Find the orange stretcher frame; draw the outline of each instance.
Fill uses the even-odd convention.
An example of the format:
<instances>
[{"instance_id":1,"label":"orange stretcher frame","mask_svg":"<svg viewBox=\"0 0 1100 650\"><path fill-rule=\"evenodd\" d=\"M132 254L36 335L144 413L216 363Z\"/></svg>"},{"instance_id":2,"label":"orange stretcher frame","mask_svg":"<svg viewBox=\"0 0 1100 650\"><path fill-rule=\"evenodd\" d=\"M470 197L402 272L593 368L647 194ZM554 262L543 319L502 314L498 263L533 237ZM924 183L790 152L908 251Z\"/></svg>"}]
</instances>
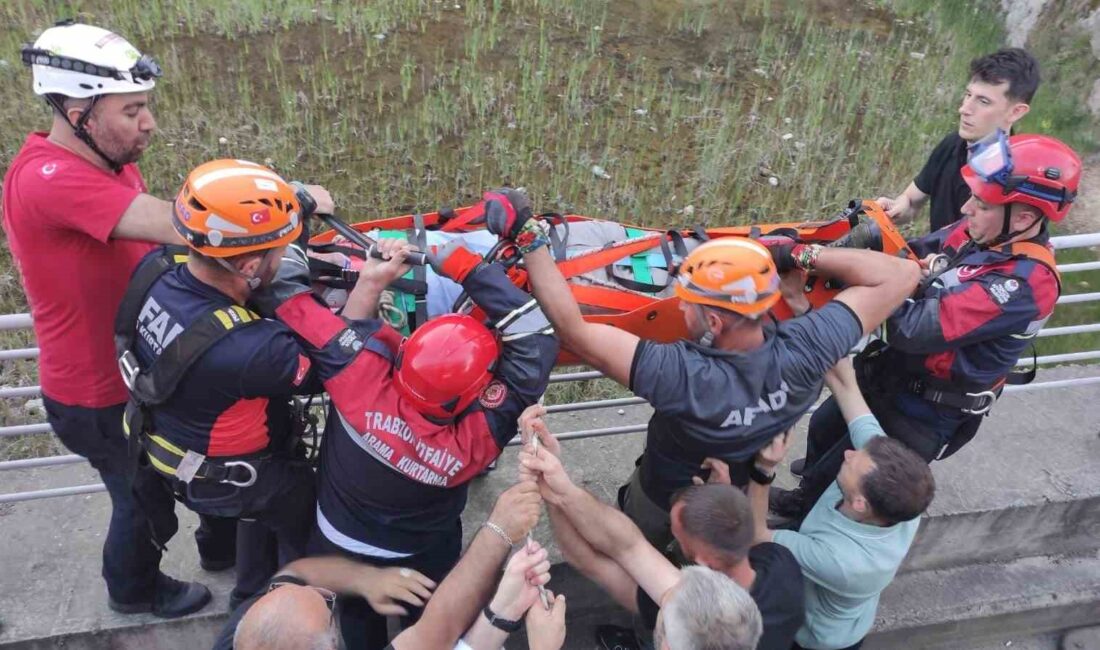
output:
<instances>
[{"instance_id":1,"label":"orange stretcher frame","mask_svg":"<svg viewBox=\"0 0 1100 650\"><path fill-rule=\"evenodd\" d=\"M570 284L574 297L584 310L600 312L583 316L587 321L612 325L650 340L669 342L686 337L687 333L677 297L660 298L629 290L579 284ZM882 237L883 253L914 258L904 238L879 204L870 200L852 201L847 209L835 218L820 221L792 222L711 228L704 231L709 238L733 237L756 238L780 235L789 236L800 242L827 245L844 237L859 223L871 220L877 225ZM655 249L673 238L669 230L629 226L649 234L559 261L557 265L567 279L614 263L627 257ZM477 205L455 209L441 216L440 212L392 217L350 224L356 231L412 229L418 217L425 228L454 233L473 232L484 228L468 223L482 211ZM824 305L841 290L822 278L810 276L806 288L807 298L815 308ZM526 272L521 265L514 265L507 271L517 286L529 291ZM772 315L779 321L793 315L787 304L781 300L772 308ZM329 229L311 238L311 245L332 243L337 233ZM556 362L560 365L577 364L580 360L564 349ZM594 220L582 215L565 215L554 219L573 222ZM696 231L686 229L678 232L684 238L693 237Z\"/></svg>"}]
</instances>

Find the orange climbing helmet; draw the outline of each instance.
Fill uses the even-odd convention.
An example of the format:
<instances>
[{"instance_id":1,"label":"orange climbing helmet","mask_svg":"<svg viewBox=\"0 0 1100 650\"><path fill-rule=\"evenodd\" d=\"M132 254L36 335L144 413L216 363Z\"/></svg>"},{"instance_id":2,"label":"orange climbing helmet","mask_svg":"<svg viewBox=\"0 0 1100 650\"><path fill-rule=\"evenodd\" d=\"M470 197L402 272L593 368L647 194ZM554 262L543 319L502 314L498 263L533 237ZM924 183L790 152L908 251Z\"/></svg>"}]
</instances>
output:
<instances>
[{"instance_id":1,"label":"orange climbing helmet","mask_svg":"<svg viewBox=\"0 0 1100 650\"><path fill-rule=\"evenodd\" d=\"M293 187L271 170L259 164L242 160L225 159L204 163L190 172L173 205L172 224L189 247L206 256L222 258L275 248L292 243L302 230L301 208Z\"/></svg>"},{"instance_id":2,"label":"orange climbing helmet","mask_svg":"<svg viewBox=\"0 0 1100 650\"><path fill-rule=\"evenodd\" d=\"M441 419L451 419L462 413L490 384L500 352L500 344L497 338L485 325L468 315L448 314L433 319L418 328L401 344L394 366L394 385L400 394L422 414Z\"/></svg>"},{"instance_id":3,"label":"orange climbing helmet","mask_svg":"<svg viewBox=\"0 0 1100 650\"><path fill-rule=\"evenodd\" d=\"M779 277L771 254L765 246L750 239L735 237L725 237L705 242L692 251L682 262L675 292L682 301L728 310L751 319L758 319L780 299Z\"/></svg>"}]
</instances>

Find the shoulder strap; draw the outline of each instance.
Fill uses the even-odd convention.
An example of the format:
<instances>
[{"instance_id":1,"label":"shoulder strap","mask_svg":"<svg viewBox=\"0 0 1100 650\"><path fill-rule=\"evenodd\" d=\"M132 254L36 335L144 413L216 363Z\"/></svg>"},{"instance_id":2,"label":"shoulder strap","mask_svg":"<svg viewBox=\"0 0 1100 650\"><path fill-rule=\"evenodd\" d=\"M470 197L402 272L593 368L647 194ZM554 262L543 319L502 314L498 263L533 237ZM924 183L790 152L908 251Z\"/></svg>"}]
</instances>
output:
<instances>
[{"instance_id":1,"label":"shoulder strap","mask_svg":"<svg viewBox=\"0 0 1100 650\"><path fill-rule=\"evenodd\" d=\"M1059 294L1061 294L1062 286L1061 276L1058 270L1054 253L1048 246L1025 240L1024 242L1016 242L999 246L993 248L1015 257L1028 259L1047 267L1054 275L1058 284Z\"/></svg>"},{"instance_id":2,"label":"shoulder strap","mask_svg":"<svg viewBox=\"0 0 1100 650\"><path fill-rule=\"evenodd\" d=\"M164 246L159 254L143 262L133 274L115 319L114 337L120 370L133 398L139 405L146 406L162 403L174 392L180 380L194 362L214 344L234 329L262 320L259 316L243 307L235 305L213 311L187 328L168 345L149 369L141 369L133 350L135 328L141 308L150 289L162 275L187 260L187 248L182 246Z\"/></svg>"},{"instance_id":3,"label":"shoulder strap","mask_svg":"<svg viewBox=\"0 0 1100 650\"><path fill-rule=\"evenodd\" d=\"M163 403L174 393L180 381L194 363L214 345L234 330L262 321L260 316L240 305L232 305L211 312L188 327L167 345L151 367L131 374L127 382L134 397L140 404L148 406Z\"/></svg>"},{"instance_id":4,"label":"shoulder strap","mask_svg":"<svg viewBox=\"0 0 1100 650\"><path fill-rule=\"evenodd\" d=\"M157 255L141 263L134 272L125 292L114 322L114 336L117 358L132 348L135 331L134 326L137 320L146 295L152 286L163 274L177 265L187 261L188 249L184 246L167 245L162 247Z\"/></svg>"}]
</instances>

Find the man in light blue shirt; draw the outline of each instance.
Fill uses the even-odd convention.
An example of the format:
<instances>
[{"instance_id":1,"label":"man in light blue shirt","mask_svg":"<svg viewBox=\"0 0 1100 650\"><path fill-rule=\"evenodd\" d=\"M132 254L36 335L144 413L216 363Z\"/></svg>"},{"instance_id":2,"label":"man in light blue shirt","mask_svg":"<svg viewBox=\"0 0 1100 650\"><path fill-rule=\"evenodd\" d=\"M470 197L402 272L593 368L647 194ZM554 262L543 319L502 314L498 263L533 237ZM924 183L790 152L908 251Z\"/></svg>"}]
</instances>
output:
<instances>
[{"instance_id":1,"label":"man in light blue shirt","mask_svg":"<svg viewBox=\"0 0 1100 650\"><path fill-rule=\"evenodd\" d=\"M916 453L886 435L862 398L850 359L845 359L829 372L825 380L836 399L848 425L854 449L848 451L837 479L815 504L798 531L767 529L768 486L753 480L749 487L756 528L756 542L773 541L790 549L798 561L805 577L806 621L796 635L796 648L823 650L852 650L859 648L873 624L881 591L892 581L917 532L920 515L934 499L935 483L928 465ZM756 466L763 478L774 476L775 466L785 457L790 432L778 437L757 455Z\"/></svg>"}]
</instances>

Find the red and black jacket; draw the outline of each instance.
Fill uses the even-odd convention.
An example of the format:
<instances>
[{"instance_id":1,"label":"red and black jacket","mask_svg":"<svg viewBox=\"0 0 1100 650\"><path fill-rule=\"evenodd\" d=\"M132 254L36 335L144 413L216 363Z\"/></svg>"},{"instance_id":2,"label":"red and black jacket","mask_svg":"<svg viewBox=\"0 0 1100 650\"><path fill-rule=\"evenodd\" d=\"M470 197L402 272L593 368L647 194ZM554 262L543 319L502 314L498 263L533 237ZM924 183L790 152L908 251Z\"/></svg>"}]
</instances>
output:
<instances>
[{"instance_id":1,"label":"red and black jacket","mask_svg":"<svg viewBox=\"0 0 1100 650\"><path fill-rule=\"evenodd\" d=\"M308 294L301 294L280 306L275 315L301 338L332 403L326 422L319 475L318 506L323 519L345 538L397 553L415 553L433 544L433 535L454 533L466 501L467 482L498 457L506 443L516 435L518 415L544 393L559 347L547 320L532 297L514 286L499 266L483 265L466 277L463 286L502 334L502 353L492 381L472 405L451 422L436 422L422 415L401 397L392 383L393 363L402 335L376 318L346 322Z\"/></svg>"},{"instance_id":2,"label":"red and black jacket","mask_svg":"<svg viewBox=\"0 0 1100 650\"><path fill-rule=\"evenodd\" d=\"M913 374L922 374L956 385L962 390L984 390L997 387L1010 372L1052 313L1060 292L1059 278L1050 253L1042 254L1049 242L1046 232L1022 246L1018 245L984 248L971 243L967 230L968 223L965 219L925 237L911 241L910 246L919 257L942 252L951 258L951 265L918 295L904 303L886 322L886 341L893 352L902 354L903 360L898 370Z\"/></svg>"}]
</instances>

